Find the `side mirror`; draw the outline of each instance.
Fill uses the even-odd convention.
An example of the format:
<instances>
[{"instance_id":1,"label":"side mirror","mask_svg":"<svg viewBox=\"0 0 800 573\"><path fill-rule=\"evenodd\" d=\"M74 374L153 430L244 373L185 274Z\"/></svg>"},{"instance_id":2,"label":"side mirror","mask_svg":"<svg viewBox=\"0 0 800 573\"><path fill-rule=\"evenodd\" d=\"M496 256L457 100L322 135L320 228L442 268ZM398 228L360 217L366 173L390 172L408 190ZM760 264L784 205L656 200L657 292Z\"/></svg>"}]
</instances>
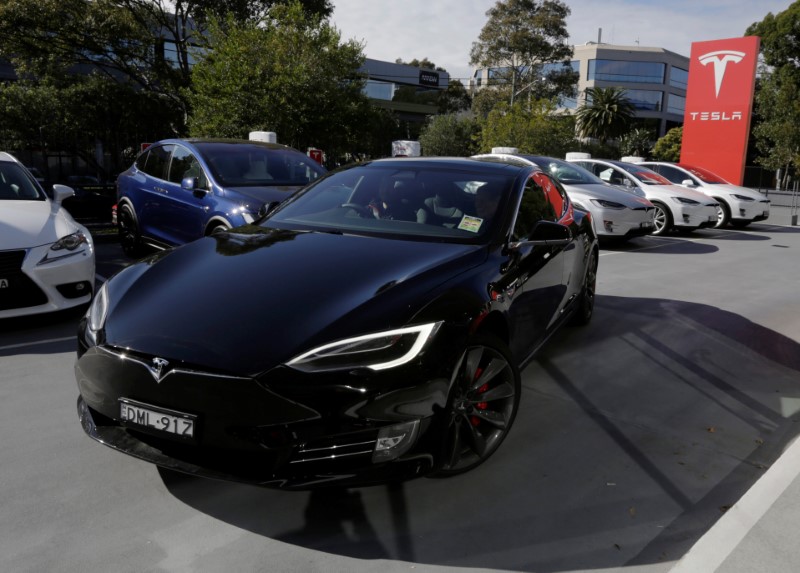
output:
<instances>
[{"instance_id":1,"label":"side mirror","mask_svg":"<svg viewBox=\"0 0 800 573\"><path fill-rule=\"evenodd\" d=\"M693 180L690 179L686 179L681 182L681 185L689 187L693 187L695 185L694 184Z\"/></svg>"},{"instance_id":2,"label":"side mirror","mask_svg":"<svg viewBox=\"0 0 800 573\"><path fill-rule=\"evenodd\" d=\"M53 184L53 198L55 203L60 204L66 199L70 197L75 196L75 190L72 188L65 185L59 184Z\"/></svg>"},{"instance_id":3,"label":"side mirror","mask_svg":"<svg viewBox=\"0 0 800 573\"><path fill-rule=\"evenodd\" d=\"M629 188L633 187L633 184L631 180L627 178L624 178L623 180L623 184L624 186Z\"/></svg>"},{"instance_id":4,"label":"side mirror","mask_svg":"<svg viewBox=\"0 0 800 573\"><path fill-rule=\"evenodd\" d=\"M552 221L541 220L535 224L530 237L522 240L510 243L509 248L513 250L525 246L561 246L566 245L570 242L572 237L570 229L566 226Z\"/></svg>"}]
</instances>

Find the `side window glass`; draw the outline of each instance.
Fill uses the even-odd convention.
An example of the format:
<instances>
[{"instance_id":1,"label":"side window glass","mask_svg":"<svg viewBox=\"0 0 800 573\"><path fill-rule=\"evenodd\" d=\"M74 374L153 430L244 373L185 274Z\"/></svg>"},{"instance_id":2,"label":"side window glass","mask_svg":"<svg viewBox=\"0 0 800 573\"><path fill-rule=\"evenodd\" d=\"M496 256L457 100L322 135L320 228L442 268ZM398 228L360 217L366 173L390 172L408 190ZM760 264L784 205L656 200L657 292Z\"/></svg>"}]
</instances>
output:
<instances>
[{"instance_id":1,"label":"side window glass","mask_svg":"<svg viewBox=\"0 0 800 573\"><path fill-rule=\"evenodd\" d=\"M541 184L545 191L549 202L552 206L555 214L553 221L558 221L565 213L569 204L566 192L561 185L556 179L544 174L536 174L541 180Z\"/></svg>"},{"instance_id":2,"label":"side window glass","mask_svg":"<svg viewBox=\"0 0 800 573\"><path fill-rule=\"evenodd\" d=\"M171 151L174 146L170 145L159 146L151 147L143 170L147 174L160 179L166 179L167 175L167 168Z\"/></svg>"},{"instance_id":3,"label":"side window glass","mask_svg":"<svg viewBox=\"0 0 800 573\"><path fill-rule=\"evenodd\" d=\"M187 177L194 177L198 179L198 183L197 187L203 189L207 189L207 179L199 162L194 155L185 148L180 146L176 146L173 152L169 170L169 181L180 185L183 179Z\"/></svg>"},{"instance_id":4,"label":"side window glass","mask_svg":"<svg viewBox=\"0 0 800 573\"><path fill-rule=\"evenodd\" d=\"M659 173L666 178L672 182L680 184L684 180L692 178L686 175L674 168L666 166L659 166L660 168Z\"/></svg>"},{"instance_id":5,"label":"side window glass","mask_svg":"<svg viewBox=\"0 0 800 573\"><path fill-rule=\"evenodd\" d=\"M139 155L139 156L136 160L135 164L138 170L145 171L145 167L146 163L149 153L149 148Z\"/></svg>"},{"instance_id":6,"label":"side window glass","mask_svg":"<svg viewBox=\"0 0 800 573\"><path fill-rule=\"evenodd\" d=\"M512 240L517 241L524 240L531 236L534 226L541 220L556 221L556 214L553 206L549 201L545 190L540 183L542 178L547 179L542 173L536 173L530 177L526 183L520 203L512 235Z\"/></svg>"}]
</instances>

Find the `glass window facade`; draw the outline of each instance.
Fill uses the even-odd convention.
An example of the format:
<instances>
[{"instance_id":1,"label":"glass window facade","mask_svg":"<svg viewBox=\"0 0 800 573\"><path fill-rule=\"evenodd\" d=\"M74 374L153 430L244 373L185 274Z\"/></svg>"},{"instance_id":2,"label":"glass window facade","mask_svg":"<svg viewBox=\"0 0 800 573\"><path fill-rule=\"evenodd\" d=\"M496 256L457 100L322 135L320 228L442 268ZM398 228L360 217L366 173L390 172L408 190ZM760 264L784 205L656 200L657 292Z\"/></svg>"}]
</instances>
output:
<instances>
[{"instance_id":1,"label":"glass window facade","mask_svg":"<svg viewBox=\"0 0 800 573\"><path fill-rule=\"evenodd\" d=\"M596 80L623 83L664 83L666 68L666 64L654 62L639 62L616 60L595 59L589 60L588 73L588 80Z\"/></svg>"},{"instance_id":2,"label":"glass window facade","mask_svg":"<svg viewBox=\"0 0 800 573\"><path fill-rule=\"evenodd\" d=\"M393 99L396 87L394 83L386 82L375 80L367 80L362 92L369 98L391 101Z\"/></svg>"},{"instance_id":3,"label":"glass window facade","mask_svg":"<svg viewBox=\"0 0 800 573\"><path fill-rule=\"evenodd\" d=\"M674 66L670 70L670 86L686 90L688 83L688 71Z\"/></svg>"},{"instance_id":4,"label":"glass window facade","mask_svg":"<svg viewBox=\"0 0 800 573\"><path fill-rule=\"evenodd\" d=\"M668 99L667 108L667 112L682 115L684 115L685 111L685 106L686 98L675 94L669 94Z\"/></svg>"},{"instance_id":5,"label":"glass window facade","mask_svg":"<svg viewBox=\"0 0 800 573\"><path fill-rule=\"evenodd\" d=\"M663 92L651 90L626 90L625 93L626 96L637 110L652 111L661 111L663 103Z\"/></svg>"}]
</instances>

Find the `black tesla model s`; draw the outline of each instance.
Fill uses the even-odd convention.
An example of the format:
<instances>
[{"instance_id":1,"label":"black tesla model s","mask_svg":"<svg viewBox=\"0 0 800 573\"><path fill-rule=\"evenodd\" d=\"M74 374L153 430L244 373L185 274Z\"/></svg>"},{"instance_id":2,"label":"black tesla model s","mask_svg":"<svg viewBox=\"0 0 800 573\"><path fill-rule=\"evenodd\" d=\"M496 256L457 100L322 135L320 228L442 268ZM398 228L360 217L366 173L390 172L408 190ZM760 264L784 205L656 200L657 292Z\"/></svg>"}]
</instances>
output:
<instances>
[{"instance_id":1,"label":"black tesla model s","mask_svg":"<svg viewBox=\"0 0 800 573\"><path fill-rule=\"evenodd\" d=\"M593 309L599 247L588 214L573 208L561 185L538 168L468 159L383 159L341 169L306 187L256 223L213 235L142 260L105 282L81 323L75 372L79 389L78 412L86 434L105 445L163 467L195 475L288 488L367 485L434 473L457 474L479 465L496 451L512 426L520 401L520 369L558 328L567 322L588 323Z\"/></svg>"}]
</instances>

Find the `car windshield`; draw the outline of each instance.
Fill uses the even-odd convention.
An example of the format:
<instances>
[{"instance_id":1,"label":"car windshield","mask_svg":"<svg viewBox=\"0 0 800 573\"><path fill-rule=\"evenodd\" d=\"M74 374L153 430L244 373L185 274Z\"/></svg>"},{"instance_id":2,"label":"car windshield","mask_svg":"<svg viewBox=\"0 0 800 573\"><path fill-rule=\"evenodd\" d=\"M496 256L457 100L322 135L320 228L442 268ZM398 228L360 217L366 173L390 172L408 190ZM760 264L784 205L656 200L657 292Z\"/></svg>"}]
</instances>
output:
<instances>
[{"instance_id":1,"label":"car windshield","mask_svg":"<svg viewBox=\"0 0 800 573\"><path fill-rule=\"evenodd\" d=\"M24 200L45 201L45 195L36 184L34 179L17 163L4 161L0 163L0 201L7 200Z\"/></svg>"},{"instance_id":2,"label":"car windshield","mask_svg":"<svg viewBox=\"0 0 800 573\"><path fill-rule=\"evenodd\" d=\"M727 184L728 182L713 173L702 168L683 164L679 166L688 171L703 182L709 184Z\"/></svg>"},{"instance_id":3,"label":"car windshield","mask_svg":"<svg viewBox=\"0 0 800 573\"><path fill-rule=\"evenodd\" d=\"M290 199L261 224L265 226L298 230L311 230L459 242L486 242L504 209L517 172L511 174L485 170L416 164L399 166L397 162L364 164L338 170Z\"/></svg>"},{"instance_id":4,"label":"car windshield","mask_svg":"<svg viewBox=\"0 0 800 573\"><path fill-rule=\"evenodd\" d=\"M672 182L656 172L644 167L636 165L619 163L617 166L637 178L642 182L648 185L672 185Z\"/></svg>"},{"instance_id":5,"label":"car windshield","mask_svg":"<svg viewBox=\"0 0 800 573\"><path fill-rule=\"evenodd\" d=\"M570 185L596 184L605 185L605 182L595 175L587 170L577 165L564 161L553 158L544 157L525 156L536 164L544 171L550 174L563 184Z\"/></svg>"},{"instance_id":6,"label":"car windshield","mask_svg":"<svg viewBox=\"0 0 800 573\"><path fill-rule=\"evenodd\" d=\"M319 178L325 171L315 160L291 149L273 148L251 143L214 142L196 144L216 180L223 186L232 187L289 185L294 186L305 185Z\"/></svg>"}]
</instances>

